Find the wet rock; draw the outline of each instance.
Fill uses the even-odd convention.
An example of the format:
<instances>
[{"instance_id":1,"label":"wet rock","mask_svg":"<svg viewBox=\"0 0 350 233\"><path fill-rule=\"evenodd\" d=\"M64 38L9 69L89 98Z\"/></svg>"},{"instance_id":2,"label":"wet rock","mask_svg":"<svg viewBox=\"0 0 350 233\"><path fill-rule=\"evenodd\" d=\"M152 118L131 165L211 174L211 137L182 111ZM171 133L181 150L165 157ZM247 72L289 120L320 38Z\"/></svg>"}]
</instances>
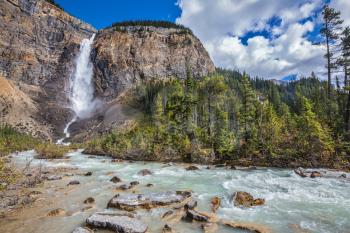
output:
<instances>
[{"instance_id":1,"label":"wet rock","mask_svg":"<svg viewBox=\"0 0 350 233\"><path fill-rule=\"evenodd\" d=\"M304 169L300 167L296 169L294 169L294 172L301 177L305 178L306 176L307 178L307 175Z\"/></svg>"},{"instance_id":2,"label":"wet rock","mask_svg":"<svg viewBox=\"0 0 350 233\"><path fill-rule=\"evenodd\" d=\"M86 220L86 223L90 226L97 228L105 229L114 231L115 232L136 233L143 233L147 231L148 227L145 223L138 219L123 215L111 215L95 213Z\"/></svg>"},{"instance_id":3,"label":"wet rock","mask_svg":"<svg viewBox=\"0 0 350 233\"><path fill-rule=\"evenodd\" d=\"M109 180L112 181L110 182L117 183L122 181L119 177L115 176Z\"/></svg>"},{"instance_id":4,"label":"wet rock","mask_svg":"<svg viewBox=\"0 0 350 233\"><path fill-rule=\"evenodd\" d=\"M212 212L216 213L215 212L217 211L221 204L221 198L216 196L212 198L211 201L211 208Z\"/></svg>"},{"instance_id":5,"label":"wet rock","mask_svg":"<svg viewBox=\"0 0 350 233\"><path fill-rule=\"evenodd\" d=\"M62 216L66 215L66 211L64 209L60 208L56 209L55 209L48 212L47 216L51 217Z\"/></svg>"},{"instance_id":6,"label":"wet rock","mask_svg":"<svg viewBox=\"0 0 350 233\"><path fill-rule=\"evenodd\" d=\"M201 227L204 233L216 233L217 231L218 225L215 223L205 223L207 224L202 224Z\"/></svg>"},{"instance_id":7,"label":"wet rock","mask_svg":"<svg viewBox=\"0 0 350 233\"><path fill-rule=\"evenodd\" d=\"M317 171L312 171L314 172L311 172L310 178L313 178L322 177L322 174L321 173Z\"/></svg>"},{"instance_id":8,"label":"wet rock","mask_svg":"<svg viewBox=\"0 0 350 233\"><path fill-rule=\"evenodd\" d=\"M134 187L134 186L127 184L123 184L119 186L115 189L120 190L125 190L123 191L128 190Z\"/></svg>"},{"instance_id":9,"label":"wet rock","mask_svg":"<svg viewBox=\"0 0 350 233\"><path fill-rule=\"evenodd\" d=\"M162 233L175 233L175 231L167 224L165 225L164 226L162 230Z\"/></svg>"},{"instance_id":10,"label":"wet rock","mask_svg":"<svg viewBox=\"0 0 350 233\"><path fill-rule=\"evenodd\" d=\"M85 201L84 199L84 204L91 204L95 203L95 199L91 197L88 197Z\"/></svg>"},{"instance_id":11,"label":"wet rock","mask_svg":"<svg viewBox=\"0 0 350 233\"><path fill-rule=\"evenodd\" d=\"M347 175L344 173L340 175L339 178L347 178Z\"/></svg>"},{"instance_id":12,"label":"wet rock","mask_svg":"<svg viewBox=\"0 0 350 233\"><path fill-rule=\"evenodd\" d=\"M145 169L142 170L137 173L137 174L143 176L150 175L154 174L150 171L151 170Z\"/></svg>"},{"instance_id":13,"label":"wet rock","mask_svg":"<svg viewBox=\"0 0 350 233\"><path fill-rule=\"evenodd\" d=\"M53 175L49 176L44 176L44 180L45 179L49 181L61 180L63 178L61 176Z\"/></svg>"},{"instance_id":14,"label":"wet rock","mask_svg":"<svg viewBox=\"0 0 350 233\"><path fill-rule=\"evenodd\" d=\"M237 170L236 166L233 165L229 168L232 170Z\"/></svg>"},{"instance_id":15,"label":"wet rock","mask_svg":"<svg viewBox=\"0 0 350 233\"><path fill-rule=\"evenodd\" d=\"M265 202L265 200L260 198L258 199L254 199L252 195L246 192L237 192L233 194L232 198L232 202L233 202L235 206L240 206L249 207L259 205L263 205Z\"/></svg>"},{"instance_id":16,"label":"wet rock","mask_svg":"<svg viewBox=\"0 0 350 233\"><path fill-rule=\"evenodd\" d=\"M196 166L190 165L192 166L188 166L187 168L184 168L189 171L198 170L200 169Z\"/></svg>"},{"instance_id":17,"label":"wet rock","mask_svg":"<svg viewBox=\"0 0 350 233\"><path fill-rule=\"evenodd\" d=\"M92 176L92 172L88 171L90 172L88 172L85 174L83 175L86 176Z\"/></svg>"},{"instance_id":18,"label":"wet rock","mask_svg":"<svg viewBox=\"0 0 350 233\"><path fill-rule=\"evenodd\" d=\"M107 206L109 208L116 208L122 210L131 211L135 210L139 208L144 209L149 209L158 207L165 206L177 203L181 203L187 200L192 195L188 195L188 192L172 192L167 192L156 193L144 194L119 194L112 198L109 202Z\"/></svg>"},{"instance_id":19,"label":"wet rock","mask_svg":"<svg viewBox=\"0 0 350 233\"><path fill-rule=\"evenodd\" d=\"M139 182L137 181L134 181L130 182L131 187L132 186L135 186L139 184Z\"/></svg>"},{"instance_id":20,"label":"wet rock","mask_svg":"<svg viewBox=\"0 0 350 233\"><path fill-rule=\"evenodd\" d=\"M210 220L210 216L207 215L198 211L194 210L187 209L189 210L186 211L186 215L184 217L185 220L190 221L194 221L192 220L203 222L208 222Z\"/></svg>"},{"instance_id":21,"label":"wet rock","mask_svg":"<svg viewBox=\"0 0 350 233\"><path fill-rule=\"evenodd\" d=\"M69 182L68 185L68 186L71 185L79 185L80 183L80 182L76 180L73 180Z\"/></svg>"},{"instance_id":22,"label":"wet rock","mask_svg":"<svg viewBox=\"0 0 350 233\"><path fill-rule=\"evenodd\" d=\"M193 210L196 206L197 208L197 201L193 200L189 201L189 202L185 204L184 208L187 209Z\"/></svg>"},{"instance_id":23,"label":"wet rock","mask_svg":"<svg viewBox=\"0 0 350 233\"><path fill-rule=\"evenodd\" d=\"M151 183L149 183L145 186L148 187L152 187L155 186Z\"/></svg>"},{"instance_id":24,"label":"wet rock","mask_svg":"<svg viewBox=\"0 0 350 233\"><path fill-rule=\"evenodd\" d=\"M214 166L217 168L222 168L226 166L225 164L218 164Z\"/></svg>"},{"instance_id":25,"label":"wet rock","mask_svg":"<svg viewBox=\"0 0 350 233\"><path fill-rule=\"evenodd\" d=\"M222 225L223 224L228 227L231 227L235 229L242 230L250 232L259 233L271 233L271 230L265 227L258 224L248 223L240 222L226 221L222 221Z\"/></svg>"},{"instance_id":26,"label":"wet rock","mask_svg":"<svg viewBox=\"0 0 350 233\"><path fill-rule=\"evenodd\" d=\"M93 231L87 228L79 227L75 229L72 233L93 233Z\"/></svg>"},{"instance_id":27,"label":"wet rock","mask_svg":"<svg viewBox=\"0 0 350 233\"><path fill-rule=\"evenodd\" d=\"M96 156L90 155L89 154L88 158L96 158Z\"/></svg>"}]
</instances>

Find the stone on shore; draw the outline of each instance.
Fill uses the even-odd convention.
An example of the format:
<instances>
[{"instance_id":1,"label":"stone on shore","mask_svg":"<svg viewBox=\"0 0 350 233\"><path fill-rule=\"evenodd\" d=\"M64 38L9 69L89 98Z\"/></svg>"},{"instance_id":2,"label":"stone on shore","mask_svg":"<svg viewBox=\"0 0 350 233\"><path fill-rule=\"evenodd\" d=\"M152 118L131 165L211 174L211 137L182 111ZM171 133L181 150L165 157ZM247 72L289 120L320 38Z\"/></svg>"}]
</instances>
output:
<instances>
[{"instance_id":1,"label":"stone on shore","mask_svg":"<svg viewBox=\"0 0 350 233\"><path fill-rule=\"evenodd\" d=\"M112 215L100 213L96 213L92 215L85 221L88 225L93 227L102 229L111 230L118 233L120 232L129 233L144 233L147 231L148 227L145 223L138 219L125 215Z\"/></svg>"},{"instance_id":2,"label":"stone on shore","mask_svg":"<svg viewBox=\"0 0 350 233\"><path fill-rule=\"evenodd\" d=\"M249 207L253 206L262 205L265 203L265 200L260 198L258 199L254 199L252 195L246 192L237 192L232 195L232 202L233 202L235 206L240 206Z\"/></svg>"},{"instance_id":3,"label":"stone on shore","mask_svg":"<svg viewBox=\"0 0 350 233\"><path fill-rule=\"evenodd\" d=\"M185 192L180 191L174 192L167 192L156 193L146 194L118 194L110 200L107 206L109 208L116 208L121 210L132 211L138 209L150 209L163 206L167 206L173 204L185 202L189 198L191 197L191 193L185 191Z\"/></svg>"},{"instance_id":4,"label":"stone on shore","mask_svg":"<svg viewBox=\"0 0 350 233\"><path fill-rule=\"evenodd\" d=\"M93 231L89 229L81 227L79 227L75 229L72 233L93 233Z\"/></svg>"},{"instance_id":5,"label":"stone on shore","mask_svg":"<svg viewBox=\"0 0 350 233\"><path fill-rule=\"evenodd\" d=\"M145 169L142 170L137 173L137 174L143 176L150 175L154 174L150 171L151 170Z\"/></svg>"}]
</instances>

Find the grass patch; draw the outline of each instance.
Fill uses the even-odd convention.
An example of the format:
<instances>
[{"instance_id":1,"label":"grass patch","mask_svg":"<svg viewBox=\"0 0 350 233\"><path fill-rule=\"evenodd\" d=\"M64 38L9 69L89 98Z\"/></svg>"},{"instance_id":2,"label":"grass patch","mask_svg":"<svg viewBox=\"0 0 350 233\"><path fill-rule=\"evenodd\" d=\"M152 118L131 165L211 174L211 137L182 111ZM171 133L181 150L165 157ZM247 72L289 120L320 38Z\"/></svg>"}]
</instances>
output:
<instances>
[{"instance_id":1,"label":"grass patch","mask_svg":"<svg viewBox=\"0 0 350 233\"><path fill-rule=\"evenodd\" d=\"M48 144L40 144L38 145L34 148L37 153L36 157L34 158L41 159L59 159L64 158L65 154L67 154L71 149L70 147L59 145L54 144L50 143L46 143Z\"/></svg>"},{"instance_id":2,"label":"grass patch","mask_svg":"<svg viewBox=\"0 0 350 233\"><path fill-rule=\"evenodd\" d=\"M36 146L42 143L41 140L32 137L32 136L22 133L20 133L12 127L7 125L2 125L4 126L0 126L0 157L13 153L17 151L23 151L32 149Z\"/></svg>"}]
</instances>

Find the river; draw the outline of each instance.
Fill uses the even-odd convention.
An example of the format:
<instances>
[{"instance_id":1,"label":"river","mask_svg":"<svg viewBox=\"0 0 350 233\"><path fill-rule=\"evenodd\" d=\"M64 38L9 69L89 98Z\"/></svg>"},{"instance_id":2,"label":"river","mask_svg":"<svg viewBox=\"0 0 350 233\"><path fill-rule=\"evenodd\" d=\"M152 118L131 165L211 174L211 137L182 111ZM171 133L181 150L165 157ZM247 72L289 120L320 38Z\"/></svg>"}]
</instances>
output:
<instances>
[{"instance_id":1,"label":"river","mask_svg":"<svg viewBox=\"0 0 350 233\"><path fill-rule=\"evenodd\" d=\"M194 199L198 201L198 209L206 211L210 209L210 199L214 196L222 197L222 203L217 213L220 218L238 221L248 222L265 226L277 233L302 232L327 233L341 233L350 232L350 179L335 178L339 174L327 170L334 178L301 178L289 169L259 168L255 170L234 170L223 168L206 169L206 166L199 166L200 170L186 171L183 164L175 164L167 165L162 163L140 162L129 163L128 161L112 163L110 158L100 156L92 159L78 151L69 154L69 159L48 161L34 159L31 164L36 165L42 164L43 167L66 167L77 168L80 173L91 171L94 175L88 176L77 175L58 181L47 181L40 189L45 197L35 205L20 212L12 220L2 224L2 228L5 232L28 233L69 233L76 227L84 223L85 219L94 212L104 210L108 202L117 192L115 188L116 184L109 181L113 176L117 176L126 182L139 181L137 192L144 193L174 190L193 190ZM245 191L257 198L264 198L266 201L265 205L251 208L245 208L235 207L230 201L231 195L237 191ZM163 225L159 217L165 210L159 209L138 213L147 223L151 232L160 232ZM14 156L16 166L22 166L35 155L34 151L27 151ZM175 225L177 232L203 232L197 226L181 222ZM64 208L70 215L61 217L47 217L46 212L56 208ZM96 201L94 208L86 211L81 211L85 198L92 196ZM143 169L150 169L154 174L147 176L141 176L136 174ZM80 181L80 185L67 187L67 182L74 179ZM222 229L217 232L245 232ZM154 187L145 187L149 183L153 183ZM349 178L350 174L346 174Z\"/></svg>"}]
</instances>

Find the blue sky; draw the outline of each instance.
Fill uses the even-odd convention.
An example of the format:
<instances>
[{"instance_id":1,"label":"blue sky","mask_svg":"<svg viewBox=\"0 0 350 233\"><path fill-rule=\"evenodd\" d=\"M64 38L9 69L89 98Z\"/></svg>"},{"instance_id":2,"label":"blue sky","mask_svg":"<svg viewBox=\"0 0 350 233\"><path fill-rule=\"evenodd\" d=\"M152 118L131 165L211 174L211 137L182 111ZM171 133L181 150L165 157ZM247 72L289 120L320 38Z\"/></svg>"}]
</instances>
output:
<instances>
[{"instance_id":1,"label":"blue sky","mask_svg":"<svg viewBox=\"0 0 350 233\"><path fill-rule=\"evenodd\" d=\"M179 7L175 5L177 1L173 0L56 0L56 2L64 8L69 13L91 24L98 29L106 27L117 21L143 19L162 20L166 20L174 22L180 15L181 11Z\"/></svg>"},{"instance_id":2,"label":"blue sky","mask_svg":"<svg viewBox=\"0 0 350 233\"><path fill-rule=\"evenodd\" d=\"M320 13L323 5L327 2L334 8L341 11L345 26L350 24L350 0L260 0L254 1L240 0L112 0L56 0L67 12L91 24L98 29L109 26L114 22L128 20L148 19L153 20L166 20L180 23L190 28L202 42L216 65L220 67L246 71L253 76L278 79L293 76L307 76L314 72L321 78L325 76L324 57L324 48L319 43L322 39L319 32L322 21Z\"/></svg>"}]
</instances>

